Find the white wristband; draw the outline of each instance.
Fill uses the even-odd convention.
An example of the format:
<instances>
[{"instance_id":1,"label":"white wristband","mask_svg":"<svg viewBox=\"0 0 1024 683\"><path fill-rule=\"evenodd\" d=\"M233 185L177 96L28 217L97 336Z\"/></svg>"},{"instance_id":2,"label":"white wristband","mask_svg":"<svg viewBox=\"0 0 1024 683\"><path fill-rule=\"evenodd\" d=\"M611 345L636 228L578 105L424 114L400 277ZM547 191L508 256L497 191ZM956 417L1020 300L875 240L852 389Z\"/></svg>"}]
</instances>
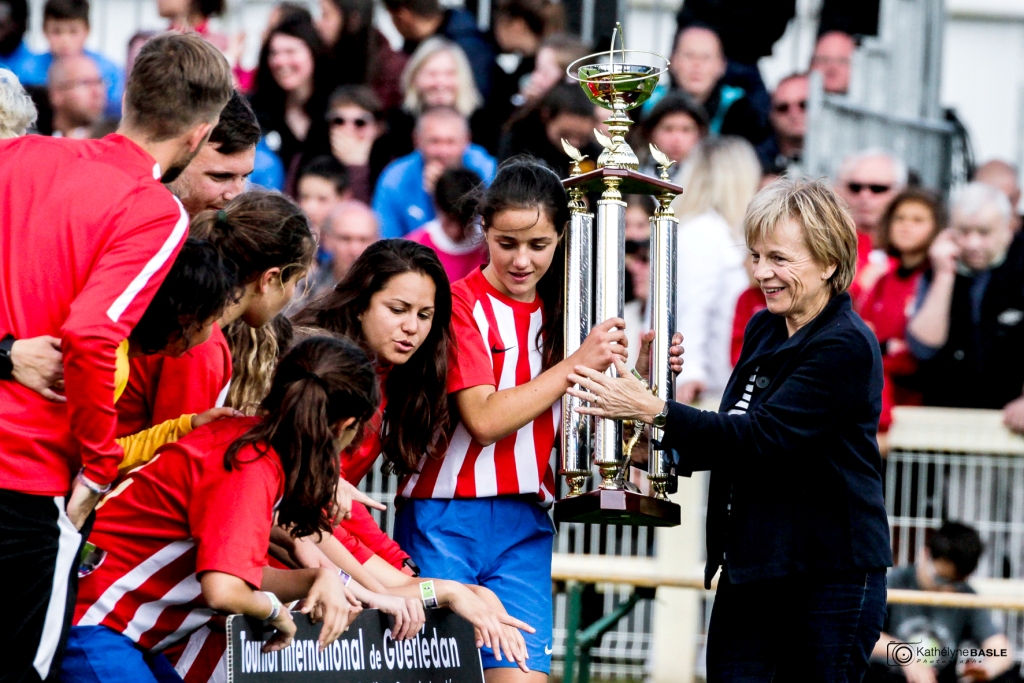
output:
<instances>
[{"instance_id":1,"label":"white wristband","mask_svg":"<svg viewBox=\"0 0 1024 683\"><path fill-rule=\"evenodd\" d=\"M283 607L282 603L275 594L267 591L261 591L270 601L272 606L272 610L269 616L265 617L263 621L272 621L278 618Z\"/></svg>"}]
</instances>

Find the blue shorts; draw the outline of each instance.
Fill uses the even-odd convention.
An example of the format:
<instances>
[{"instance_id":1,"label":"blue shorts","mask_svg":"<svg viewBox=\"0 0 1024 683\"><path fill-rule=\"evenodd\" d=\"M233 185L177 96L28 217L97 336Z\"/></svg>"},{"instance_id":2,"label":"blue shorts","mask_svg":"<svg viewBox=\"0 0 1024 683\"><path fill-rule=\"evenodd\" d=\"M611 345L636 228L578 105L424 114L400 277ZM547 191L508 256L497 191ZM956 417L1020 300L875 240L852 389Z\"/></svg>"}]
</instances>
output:
<instances>
[{"instance_id":1,"label":"blue shorts","mask_svg":"<svg viewBox=\"0 0 1024 683\"><path fill-rule=\"evenodd\" d=\"M163 654L152 654L141 651L129 637L104 626L73 626L70 631L59 679L63 683L182 683L181 679Z\"/></svg>"},{"instance_id":2,"label":"blue shorts","mask_svg":"<svg viewBox=\"0 0 1024 683\"><path fill-rule=\"evenodd\" d=\"M528 666L531 670L550 673L553 611L551 573L554 527L546 511L524 497L493 497L477 499L409 499L399 508L395 525L395 539L420 567L423 576L485 586L496 594L510 614L535 628L536 634L523 633L529 652ZM481 649L483 668L516 667L503 656L499 662L487 647Z\"/></svg>"}]
</instances>

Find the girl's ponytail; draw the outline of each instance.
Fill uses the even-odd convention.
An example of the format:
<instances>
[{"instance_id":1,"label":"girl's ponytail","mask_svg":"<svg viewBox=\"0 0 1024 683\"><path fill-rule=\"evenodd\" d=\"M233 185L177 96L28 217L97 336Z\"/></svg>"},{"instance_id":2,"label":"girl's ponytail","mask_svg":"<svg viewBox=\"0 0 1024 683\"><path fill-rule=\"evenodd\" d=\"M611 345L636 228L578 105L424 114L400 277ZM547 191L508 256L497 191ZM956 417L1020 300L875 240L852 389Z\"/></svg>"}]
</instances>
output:
<instances>
[{"instance_id":1,"label":"girl's ponytail","mask_svg":"<svg viewBox=\"0 0 1024 683\"><path fill-rule=\"evenodd\" d=\"M191 222L190 235L208 240L220 249L225 258L236 264L240 283L244 286L254 281L264 272L272 268L280 268L282 284L292 277L308 270L312 262L316 247L307 217L300 207L283 194L264 190L250 190L231 200L222 210L209 210L199 213Z\"/></svg>"},{"instance_id":2,"label":"girl's ponytail","mask_svg":"<svg viewBox=\"0 0 1024 683\"><path fill-rule=\"evenodd\" d=\"M228 469L246 464L239 456L243 448L252 444L257 458L265 456L270 445L277 452L285 477L285 492L277 511L279 523L291 528L293 536L300 537L330 530L334 499L339 476L339 452L334 430L337 424L348 418L355 418L357 423L365 422L372 416L380 401L377 377L365 353L346 339L315 337L298 344L284 356L277 368L270 391L261 404L262 421L233 443L225 454L224 465Z\"/></svg>"}]
</instances>

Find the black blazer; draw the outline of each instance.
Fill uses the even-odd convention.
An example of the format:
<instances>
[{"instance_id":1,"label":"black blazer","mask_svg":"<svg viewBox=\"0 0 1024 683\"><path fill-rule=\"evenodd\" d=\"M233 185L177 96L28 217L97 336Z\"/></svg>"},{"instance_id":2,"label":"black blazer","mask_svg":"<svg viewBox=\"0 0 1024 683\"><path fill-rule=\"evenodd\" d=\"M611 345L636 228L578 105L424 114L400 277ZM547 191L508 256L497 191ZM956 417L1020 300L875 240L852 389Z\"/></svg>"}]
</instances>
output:
<instances>
[{"instance_id":1,"label":"black blazer","mask_svg":"<svg viewBox=\"0 0 1024 683\"><path fill-rule=\"evenodd\" d=\"M766 310L755 315L746 328L742 353L724 394L719 413L702 411L672 401L662 444L677 451L677 471L685 476L702 469L711 471L707 519L705 583L707 587L720 566L725 565L733 584L823 570L881 569L892 565L889 531L883 496L881 461L876 439L883 378L880 350L872 332L852 309L849 294L835 296L820 315L788 338L785 319ZM747 413L728 415L749 394Z\"/></svg>"}]
</instances>

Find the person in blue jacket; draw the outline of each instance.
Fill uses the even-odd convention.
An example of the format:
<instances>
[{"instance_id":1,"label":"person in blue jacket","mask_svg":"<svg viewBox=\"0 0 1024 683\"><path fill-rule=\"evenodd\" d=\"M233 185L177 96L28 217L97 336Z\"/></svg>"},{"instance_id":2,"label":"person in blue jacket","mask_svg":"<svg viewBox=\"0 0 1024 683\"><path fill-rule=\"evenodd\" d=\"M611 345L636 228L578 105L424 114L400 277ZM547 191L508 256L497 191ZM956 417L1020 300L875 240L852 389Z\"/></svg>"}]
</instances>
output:
<instances>
[{"instance_id":1,"label":"person in blue jacket","mask_svg":"<svg viewBox=\"0 0 1024 683\"><path fill-rule=\"evenodd\" d=\"M721 568L708 634L707 681L862 681L886 616L886 569L893 563L883 494L881 460L876 439L883 379L881 354L872 332L853 310L848 290L856 268L857 240L854 223L842 202L825 183L786 179L774 182L755 197L747 211L744 233L754 262L754 275L766 297L767 309L755 315L746 328L742 352L717 412L705 411L654 396L619 363L617 379L579 367L568 377L572 394L591 403L578 412L609 418L640 420L664 430L660 444L674 453L678 473L702 470L711 471L706 528L705 586Z\"/></svg>"},{"instance_id":2,"label":"person in blue jacket","mask_svg":"<svg viewBox=\"0 0 1024 683\"><path fill-rule=\"evenodd\" d=\"M432 198L434 185L445 169L461 166L473 171L488 185L493 178L497 167L497 161L478 145L470 143L469 128L466 118L453 108L437 107L424 111L417 120L414 135L415 151L392 162L381 173L374 192L373 208L381 218L381 238L402 237L435 218L434 202Z\"/></svg>"}]
</instances>

